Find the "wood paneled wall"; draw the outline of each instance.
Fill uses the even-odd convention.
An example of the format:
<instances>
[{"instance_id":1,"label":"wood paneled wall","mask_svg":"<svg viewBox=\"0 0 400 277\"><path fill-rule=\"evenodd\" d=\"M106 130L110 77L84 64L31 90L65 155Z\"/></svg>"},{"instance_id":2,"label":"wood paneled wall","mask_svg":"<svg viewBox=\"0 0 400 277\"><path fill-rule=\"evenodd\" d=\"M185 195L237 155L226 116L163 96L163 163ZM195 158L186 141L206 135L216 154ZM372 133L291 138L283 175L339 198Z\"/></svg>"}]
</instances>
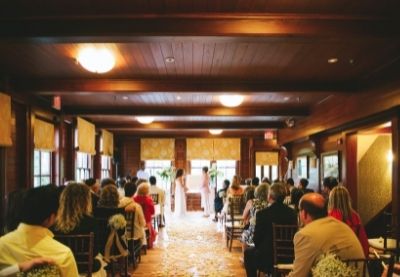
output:
<instances>
[{"instance_id":1,"label":"wood paneled wall","mask_svg":"<svg viewBox=\"0 0 400 277\"><path fill-rule=\"evenodd\" d=\"M117 151L119 158L120 162L118 167L119 169L118 175L127 176L125 175L136 176L140 163L140 139L136 138L127 138L125 137L120 139L116 138L118 151Z\"/></svg>"}]
</instances>

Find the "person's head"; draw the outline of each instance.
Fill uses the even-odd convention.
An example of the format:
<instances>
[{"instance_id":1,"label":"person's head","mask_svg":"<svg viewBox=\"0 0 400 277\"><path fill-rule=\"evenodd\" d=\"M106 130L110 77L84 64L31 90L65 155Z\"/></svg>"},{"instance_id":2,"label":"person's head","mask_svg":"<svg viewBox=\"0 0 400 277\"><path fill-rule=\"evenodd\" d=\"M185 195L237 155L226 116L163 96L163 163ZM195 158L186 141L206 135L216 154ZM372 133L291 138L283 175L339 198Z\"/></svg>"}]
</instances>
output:
<instances>
[{"instance_id":1,"label":"person's head","mask_svg":"<svg viewBox=\"0 0 400 277\"><path fill-rule=\"evenodd\" d=\"M184 174L184 170L180 168L178 170L177 168L176 175L175 177L178 178L183 176Z\"/></svg>"},{"instance_id":2,"label":"person's head","mask_svg":"<svg viewBox=\"0 0 400 277\"><path fill-rule=\"evenodd\" d=\"M286 184L291 187L294 187L294 182L293 178L289 178L286 180Z\"/></svg>"},{"instance_id":3,"label":"person's head","mask_svg":"<svg viewBox=\"0 0 400 277\"><path fill-rule=\"evenodd\" d=\"M230 181L227 179L225 179L223 183L223 189L226 190L228 189L230 185Z\"/></svg>"},{"instance_id":4,"label":"person's head","mask_svg":"<svg viewBox=\"0 0 400 277\"><path fill-rule=\"evenodd\" d=\"M283 203L284 199L286 195L286 190L284 186L280 183L275 183L269 188L268 201L271 203L275 203L275 202L279 203Z\"/></svg>"},{"instance_id":5,"label":"person's head","mask_svg":"<svg viewBox=\"0 0 400 277\"><path fill-rule=\"evenodd\" d=\"M39 225L48 228L54 224L57 213L59 206L59 202L57 188L51 185L46 186L42 186L37 188L32 188L27 191L24 198L23 203L21 215L21 222L31 225Z\"/></svg>"},{"instance_id":6,"label":"person's head","mask_svg":"<svg viewBox=\"0 0 400 277\"><path fill-rule=\"evenodd\" d=\"M323 180L323 188L324 192L329 194L332 189L337 186L338 186L338 182L336 178L331 176L327 177L326 176Z\"/></svg>"},{"instance_id":7,"label":"person's head","mask_svg":"<svg viewBox=\"0 0 400 277\"><path fill-rule=\"evenodd\" d=\"M299 213L301 222L306 225L314 220L315 220L326 217L327 215L326 201L322 195L317 193L307 193L300 199L299 208Z\"/></svg>"},{"instance_id":8,"label":"person's head","mask_svg":"<svg viewBox=\"0 0 400 277\"><path fill-rule=\"evenodd\" d=\"M6 222L7 232L10 232L16 229L21 221L21 215L23 204L23 200L26 191L22 189L18 189L8 194L7 202L6 215Z\"/></svg>"},{"instance_id":9,"label":"person's head","mask_svg":"<svg viewBox=\"0 0 400 277\"><path fill-rule=\"evenodd\" d=\"M262 183L266 183L271 184L271 182L269 178L268 177L264 177L262 180Z\"/></svg>"},{"instance_id":10,"label":"person's head","mask_svg":"<svg viewBox=\"0 0 400 277\"><path fill-rule=\"evenodd\" d=\"M245 181L245 184L246 186L250 186L252 182L252 179L251 178L247 178Z\"/></svg>"},{"instance_id":11,"label":"person's head","mask_svg":"<svg viewBox=\"0 0 400 277\"><path fill-rule=\"evenodd\" d=\"M86 179L84 182L93 192L97 193L99 191L100 187L101 186L97 183L96 179L92 178L88 178L90 179Z\"/></svg>"},{"instance_id":12,"label":"person's head","mask_svg":"<svg viewBox=\"0 0 400 277\"><path fill-rule=\"evenodd\" d=\"M252 180L252 185L254 186L258 186L260 181L261 180L257 177L254 177Z\"/></svg>"},{"instance_id":13,"label":"person's head","mask_svg":"<svg viewBox=\"0 0 400 277\"><path fill-rule=\"evenodd\" d=\"M105 178L101 180L101 188L103 188L109 185L112 185L116 187L116 185L115 181L111 178Z\"/></svg>"},{"instance_id":14,"label":"person's head","mask_svg":"<svg viewBox=\"0 0 400 277\"><path fill-rule=\"evenodd\" d=\"M136 182L136 186L139 187L142 183L146 183L149 182L145 179L138 179Z\"/></svg>"},{"instance_id":15,"label":"person's head","mask_svg":"<svg viewBox=\"0 0 400 277\"><path fill-rule=\"evenodd\" d=\"M269 185L266 183L261 183L260 185L256 187L255 192L255 198L260 200L261 201L267 201L269 192Z\"/></svg>"},{"instance_id":16,"label":"person's head","mask_svg":"<svg viewBox=\"0 0 400 277\"><path fill-rule=\"evenodd\" d=\"M142 196L150 195L149 194L150 190L150 186L147 182L143 182L145 183L140 184L137 189L137 195Z\"/></svg>"},{"instance_id":17,"label":"person's head","mask_svg":"<svg viewBox=\"0 0 400 277\"><path fill-rule=\"evenodd\" d=\"M299 187L302 189L306 189L306 187L307 187L309 183L307 179L305 178L301 178L299 182Z\"/></svg>"},{"instance_id":18,"label":"person's head","mask_svg":"<svg viewBox=\"0 0 400 277\"><path fill-rule=\"evenodd\" d=\"M139 167L141 170L145 170L145 162L143 161L141 161Z\"/></svg>"},{"instance_id":19,"label":"person's head","mask_svg":"<svg viewBox=\"0 0 400 277\"><path fill-rule=\"evenodd\" d=\"M240 187L240 180L239 176L235 175L232 177L232 181L230 187L234 189L239 189Z\"/></svg>"},{"instance_id":20,"label":"person's head","mask_svg":"<svg viewBox=\"0 0 400 277\"><path fill-rule=\"evenodd\" d=\"M328 206L328 211L330 211L334 209L339 210L341 211L343 218L344 221L351 218L352 207L351 202L351 198L349 193L346 187L340 185L333 188L329 195Z\"/></svg>"},{"instance_id":21,"label":"person's head","mask_svg":"<svg viewBox=\"0 0 400 277\"><path fill-rule=\"evenodd\" d=\"M246 190L245 189L244 196L244 202L247 203L247 201L251 200L255 198L255 191L254 187L250 187L250 189Z\"/></svg>"},{"instance_id":22,"label":"person's head","mask_svg":"<svg viewBox=\"0 0 400 277\"><path fill-rule=\"evenodd\" d=\"M301 198L304 194L303 190L294 187L291 191L290 193L291 203L292 204L294 205L295 210L298 210L299 203Z\"/></svg>"},{"instance_id":23,"label":"person's head","mask_svg":"<svg viewBox=\"0 0 400 277\"><path fill-rule=\"evenodd\" d=\"M207 174L208 170L208 168L209 167L205 166L202 168L202 172L205 174Z\"/></svg>"},{"instance_id":24,"label":"person's head","mask_svg":"<svg viewBox=\"0 0 400 277\"><path fill-rule=\"evenodd\" d=\"M135 184L137 184L138 178L137 176L133 176L131 179L131 182Z\"/></svg>"},{"instance_id":25,"label":"person's head","mask_svg":"<svg viewBox=\"0 0 400 277\"><path fill-rule=\"evenodd\" d=\"M74 229L77 226L84 215L90 215L92 210L91 196L89 187L87 185L80 183L71 183L62 191L60 198L60 205L58 213L56 219L56 229L64 233L68 233Z\"/></svg>"},{"instance_id":26,"label":"person's head","mask_svg":"<svg viewBox=\"0 0 400 277\"><path fill-rule=\"evenodd\" d=\"M119 195L116 186L112 185L106 185L101 191L100 198L98 202L98 206L100 207L113 208L117 208L119 203Z\"/></svg>"},{"instance_id":27,"label":"person's head","mask_svg":"<svg viewBox=\"0 0 400 277\"><path fill-rule=\"evenodd\" d=\"M136 193L137 189L137 188L136 184L135 184L131 182L127 182L124 187L125 196L127 197L131 197Z\"/></svg>"},{"instance_id":28,"label":"person's head","mask_svg":"<svg viewBox=\"0 0 400 277\"><path fill-rule=\"evenodd\" d=\"M149 181L150 185L155 186L157 182L156 177L154 176L150 176Z\"/></svg>"}]
</instances>

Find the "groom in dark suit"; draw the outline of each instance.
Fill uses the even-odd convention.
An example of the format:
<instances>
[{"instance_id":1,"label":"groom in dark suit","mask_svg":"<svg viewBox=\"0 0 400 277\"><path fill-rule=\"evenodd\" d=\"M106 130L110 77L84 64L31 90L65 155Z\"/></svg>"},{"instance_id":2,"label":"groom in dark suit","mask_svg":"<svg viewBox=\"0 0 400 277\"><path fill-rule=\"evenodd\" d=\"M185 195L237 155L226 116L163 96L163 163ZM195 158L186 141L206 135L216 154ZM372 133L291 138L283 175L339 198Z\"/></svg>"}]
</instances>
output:
<instances>
[{"instance_id":1,"label":"groom in dark suit","mask_svg":"<svg viewBox=\"0 0 400 277\"><path fill-rule=\"evenodd\" d=\"M256 221L254 237L254 244L256 245L245 250L244 259L247 276L250 277L257 277L257 268L267 273L272 272L273 260L273 244L272 223L280 224L297 225L297 217L293 209L290 208L283 203L286 193L284 185L280 184L275 184L270 187L268 198L270 205L269 207L256 213Z\"/></svg>"}]
</instances>

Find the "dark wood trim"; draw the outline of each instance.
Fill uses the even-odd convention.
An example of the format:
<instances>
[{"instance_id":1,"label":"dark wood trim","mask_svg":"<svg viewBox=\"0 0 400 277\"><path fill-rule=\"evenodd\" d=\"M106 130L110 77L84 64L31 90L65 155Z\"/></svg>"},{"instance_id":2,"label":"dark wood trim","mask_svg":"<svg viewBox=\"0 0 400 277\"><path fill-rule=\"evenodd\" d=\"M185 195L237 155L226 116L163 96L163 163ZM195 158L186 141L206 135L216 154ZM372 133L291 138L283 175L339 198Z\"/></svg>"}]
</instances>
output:
<instances>
[{"instance_id":1,"label":"dark wood trim","mask_svg":"<svg viewBox=\"0 0 400 277\"><path fill-rule=\"evenodd\" d=\"M264 131L259 130L251 131L245 130L247 131L239 130L240 131L232 130L225 130L221 135L215 136L211 135L208 131L202 129L185 131L181 130L163 130L150 130L146 131L140 130L140 132L137 130L134 131L136 132L119 130L120 131L113 131L114 135L118 136L118 137L127 139L132 138L140 139L141 138L177 138L213 138L217 137L220 138L224 137L231 138L264 138Z\"/></svg>"},{"instance_id":2,"label":"dark wood trim","mask_svg":"<svg viewBox=\"0 0 400 277\"><path fill-rule=\"evenodd\" d=\"M342 167L344 171L343 178L343 184L347 187L352 199L352 205L355 210L357 210L358 200L358 193L357 195L358 187L358 176L357 171L358 173L357 167L358 169L357 160L357 133L348 133L345 137L345 150L344 157L341 161L345 160L345 164Z\"/></svg>"},{"instance_id":3,"label":"dark wood trim","mask_svg":"<svg viewBox=\"0 0 400 277\"><path fill-rule=\"evenodd\" d=\"M313 14L240 14L197 13L181 14L145 14L123 15L100 15L66 16L61 15L47 16L15 17L1 18L0 23L0 38L4 40L27 39L42 42L90 42L129 41L130 37L139 36L257 36L276 36L307 37L311 36L324 37L397 37L400 33L398 19L387 17L348 16Z\"/></svg>"},{"instance_id":4,"label":"dark wood trim","mask_svg":"<svg viewBox=\"0 0 400 277\"><path fill-rule=\"evenodd\" d=\"M0 217L0 236L4 234L5 221L6 211L6 148L4 147L0 147L0 210L1 208Z\"/></svg>"},{"instance_id":5,"label":"dark wood trim","mask_svg":"<svg viewBox=\"0 0 400 277\"><path fill-rule=\"evenodd\" d=\"M102 161L100 149L101 136L100 133L96 133L95 138L95 148L96 152L93 156L93 178L97 179L101 179L101 163ZM110 177L112 176L111 174Z\"/></svg>"},{"instance_id":6,"label":"dark wood trim","mask_svg":"<svg viewBox=\"0 0 400 277\"><path fill-rule=\"evenodd\" d=\"M346 83L308 82L284 83L274 83L257 80L240 80L192 78L184 79L92 79L87 79L83 80L77 79L15 79L10 81L14 90L18 92L23 92L28 94L53 95L60 95L67 94L82 95L103 93L112 94L161 91L162 92L202 93L217 92L236 92L244 94L248 92L255 93L259 92L266 93L287 92L318 93L328 93L326 92L343 93L357 91L357 87Z\"/></svg>"}]
</instances>

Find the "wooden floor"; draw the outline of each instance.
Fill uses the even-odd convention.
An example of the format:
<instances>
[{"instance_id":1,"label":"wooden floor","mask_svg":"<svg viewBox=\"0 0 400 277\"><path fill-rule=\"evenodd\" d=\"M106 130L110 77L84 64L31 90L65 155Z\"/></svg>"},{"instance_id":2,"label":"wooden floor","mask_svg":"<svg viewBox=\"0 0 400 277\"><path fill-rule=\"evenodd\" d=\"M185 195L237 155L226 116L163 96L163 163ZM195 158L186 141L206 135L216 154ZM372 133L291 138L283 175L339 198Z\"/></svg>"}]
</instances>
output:
<instances>
[{"instance_id":1,"label":"wooden floor","mask_svg":"<svg viewBox=\"0 0 400 277\"><path fill-rule=\"evenodd\" d=\"M148 250L146 255L142 255L142 261L132 273L133 276L239 276L246 276L244 268L239 259L242 255L239 241L234 242L232 252L227 249L224 236L221 225L212 221L211 218L204 218L200 212L189 212L187 217L183 219L175 219L171 217L167 217L167 223L165 228L160 229L157 241L154 249Z\"/></svg>"}]
</instances>

